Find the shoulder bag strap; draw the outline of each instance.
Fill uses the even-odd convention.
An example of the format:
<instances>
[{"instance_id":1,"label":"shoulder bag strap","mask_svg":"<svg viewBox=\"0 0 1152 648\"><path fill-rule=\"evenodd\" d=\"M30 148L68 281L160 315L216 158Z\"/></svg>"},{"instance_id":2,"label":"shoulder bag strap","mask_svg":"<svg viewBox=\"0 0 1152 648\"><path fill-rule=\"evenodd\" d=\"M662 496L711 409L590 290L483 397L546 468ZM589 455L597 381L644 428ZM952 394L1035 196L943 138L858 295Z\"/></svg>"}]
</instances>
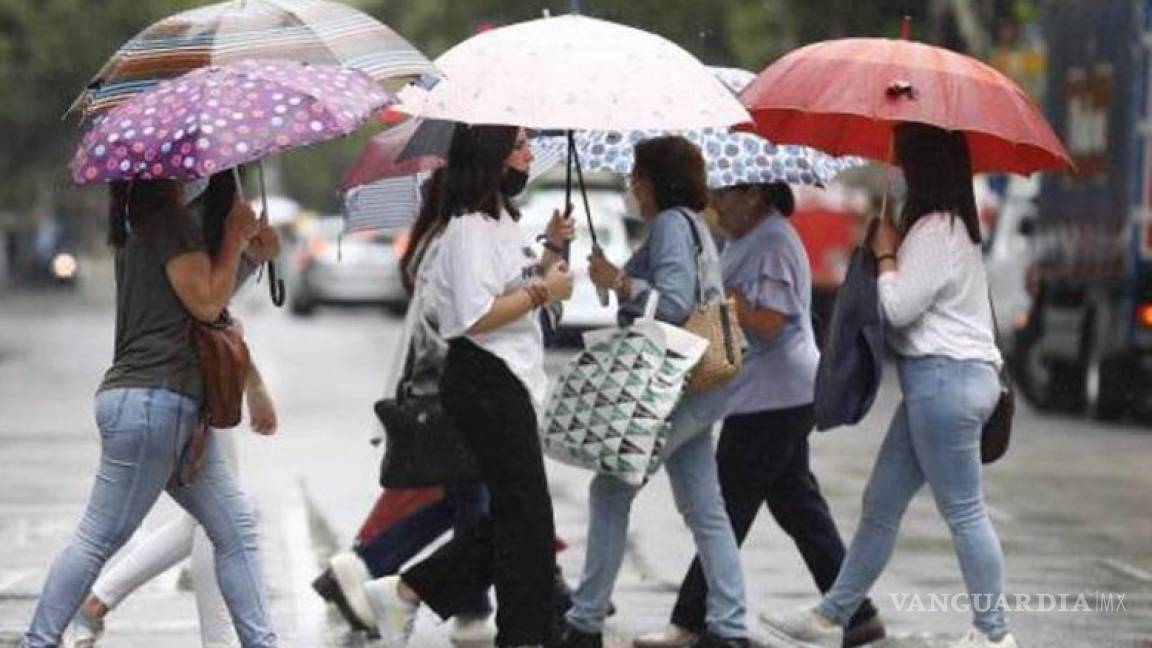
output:
<instances>
[{"instance_id":1,"label":"shoulder bag strap","mask_svg":"<svg viewBox=\"0 0 1152 648\"><path fill-rule=\"evenodd\" d=\"M696 278L696 294L697 306L702 304L704 297L702 284L703 278L703 269L702 265L703 245L698 231L693 220L686 210L682 209L676 210L684 217L688 224L694 242L696 267L697 271Z\"/></svg>"},{"instance_id":2,"label":"shoulder bag strap","mask_svg":"<svg viewBox=\"0 0 1152 648\"><path fill-rule=\"evenodd\" d=\"M1000 330L998 324L998 320L990 286L987 291L993 327L994 337L994 344L999 350ZM999 371L1001 383L1006 385L1008 382L1007 364L1002 358L1002 365Z\"/></svg>"},{"instance_id":3,"label":"shoulder bag strap","mask_svg":"<svg viewBox=\"0 0 1152 648\"><path fill-rule=\"evenodd\" d=\"M416 281L414 291L407 310L401 333L401 338L384 386L384 397L389 398L397 396L402 385L406 378L406 373L409 366L409 358L412 352L412 339L418 319L423 316L423 291L421 282Z\"/></svg>"}]
</instances>

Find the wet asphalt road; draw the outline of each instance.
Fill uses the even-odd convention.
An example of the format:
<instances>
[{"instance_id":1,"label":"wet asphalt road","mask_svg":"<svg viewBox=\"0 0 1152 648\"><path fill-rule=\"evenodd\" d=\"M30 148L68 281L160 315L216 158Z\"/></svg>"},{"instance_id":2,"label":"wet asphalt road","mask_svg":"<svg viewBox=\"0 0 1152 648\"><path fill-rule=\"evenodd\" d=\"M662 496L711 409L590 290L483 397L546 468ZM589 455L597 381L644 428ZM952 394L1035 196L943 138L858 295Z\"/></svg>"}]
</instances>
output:
<instances>
[{"instance_id":1,"label":"wet asphalt road","mask_svg":"<svg viewBox=\"0 0 1152 648\"><path fill-rule=\"evenodd\" d=\"M376 451L366 442L372 426L371 412L399 334L399 321L378 309L329 309L303 321L269 306L262 285L243 294L237 303L255 355L280 406L281 431L269 440L239 430L242 475L260 510L265 569L284 646L372 646L363 636L348 632L307 588L325 556L350 541L375 495ZM1016 611L1009 617L1022 646L1150 646L1152 638L1152 429L1146 424L1101 425L1075 418L1042 416L1022 406L1010 457L986 471L988 500L1006 555L1008 593L1030 595L1033 608L1047 604L1035 595L1084 595L1093 609L1110 600L1113 611ZM91 285L75 294L0 294L0 647L12 646L26 623L51 557L75 525L94 474L98 451L90 399L111 354L112 318L106 287ZM945 646L967 629L966 614L899 609L899 603L957 594L962 586L948 532L925 491L909 508L895 558L873 594L894 637L878 646ZM631 551L614 598L621 612L610 624L613 643L664 624L678 580L691 557L691 540L675 512L666 480L657 478L638 499L633 514ZM865 423L814 437L815 469L847 540L858 519L861 491L897 395L890 380ZM180 586L179 570L173 570L129 599L111 620L104 646L185 648L199 645L192 596ZM752 533L744 554L751 610L787 608L816 601L814 588L789 540L764 516ZM570 579L578 574L584 547L587 473L549 464L559 532L572 546L560 558ZM422 615L413 646L447 646L447 625ZM174 506L164 499L145 525L153 527L175 513ZM558 369L565 356L555 353L549 363Z\"/></svg>"}]
</instances>

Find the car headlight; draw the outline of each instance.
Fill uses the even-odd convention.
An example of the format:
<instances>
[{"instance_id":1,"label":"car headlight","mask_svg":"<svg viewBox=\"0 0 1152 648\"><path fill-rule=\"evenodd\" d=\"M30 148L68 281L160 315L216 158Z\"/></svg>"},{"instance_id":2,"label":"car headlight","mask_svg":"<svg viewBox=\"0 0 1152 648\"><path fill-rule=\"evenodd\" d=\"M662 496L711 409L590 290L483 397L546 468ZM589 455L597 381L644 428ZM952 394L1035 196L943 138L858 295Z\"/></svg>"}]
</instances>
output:
<instances>
[{"instance_id":1,"label":"car headlight","mask_svg":"<svg viewBox=\"0 0 1152 648\"><path fill-rule=\"evenodd\" d=\"M76 275L78 268L78 263L76 257L69 253L59 253L53 257L50 267L53 276L59 279L71 279Z\"/></svg>"}]
</instances>

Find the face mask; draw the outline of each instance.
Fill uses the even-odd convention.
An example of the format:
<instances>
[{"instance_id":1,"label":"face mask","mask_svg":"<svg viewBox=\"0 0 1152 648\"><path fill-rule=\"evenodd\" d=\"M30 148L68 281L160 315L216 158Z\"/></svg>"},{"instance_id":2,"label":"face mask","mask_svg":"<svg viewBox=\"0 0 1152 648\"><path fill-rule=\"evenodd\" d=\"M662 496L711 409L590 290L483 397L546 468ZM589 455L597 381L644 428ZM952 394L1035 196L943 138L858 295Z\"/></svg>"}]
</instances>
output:
<instances>
[{"instance_id":1,"label":"face mask","mask_svg":"<svg viewBox=\"0 0 1152 648\"><path fill-rule=\"evenodd\" d=\"M501 193L506 197L514 197L520 194L525 188L529 178L528 173L510 167L507 168L501 181Z\"/></svg>"}]
</instances>

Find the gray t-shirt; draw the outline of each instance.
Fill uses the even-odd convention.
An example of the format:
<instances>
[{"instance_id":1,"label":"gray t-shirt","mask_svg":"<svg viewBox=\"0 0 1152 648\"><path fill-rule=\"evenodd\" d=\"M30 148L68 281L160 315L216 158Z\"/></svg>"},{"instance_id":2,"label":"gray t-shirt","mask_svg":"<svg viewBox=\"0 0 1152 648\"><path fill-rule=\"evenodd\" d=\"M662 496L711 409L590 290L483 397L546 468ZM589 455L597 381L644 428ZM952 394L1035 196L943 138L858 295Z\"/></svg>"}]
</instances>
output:
<instances>
[{"instance_id":1,"label":"gray t-shirt","mask_svg":"<svg viewBox=\"0 0 1152 648\"><path fill-rule=\"evenodd\" d=\"M167 212L150 214L143 225L130 233L126 242L115 254L116 304L115 348L113 365L106 373L99 390L133 387L161 387L201 400L202 380L198 360L190 339L191 317L169 283L165 268L168 261L181 254L204 250L202 233L184 208Z\"/></svg>"},{"instance_id":2,"label":"gray t-shirt","mask_svg":"<svg viewBox=\"0 0 1152 648\"><path fill-rule=\"evenodd\" d=\"M809 261L801 240L789 220L774 213L742 238L730 242L722 254L723 278L726 288L739 290L752 306L781 312L785 317L784 327L776 339L765 341L748 334L749 347L745 354L741 373L729 388L728 414L740 414L802 406L813 402L815 375L819 357L811 321L811 277Z\"/></svg>"}]
</instances>

